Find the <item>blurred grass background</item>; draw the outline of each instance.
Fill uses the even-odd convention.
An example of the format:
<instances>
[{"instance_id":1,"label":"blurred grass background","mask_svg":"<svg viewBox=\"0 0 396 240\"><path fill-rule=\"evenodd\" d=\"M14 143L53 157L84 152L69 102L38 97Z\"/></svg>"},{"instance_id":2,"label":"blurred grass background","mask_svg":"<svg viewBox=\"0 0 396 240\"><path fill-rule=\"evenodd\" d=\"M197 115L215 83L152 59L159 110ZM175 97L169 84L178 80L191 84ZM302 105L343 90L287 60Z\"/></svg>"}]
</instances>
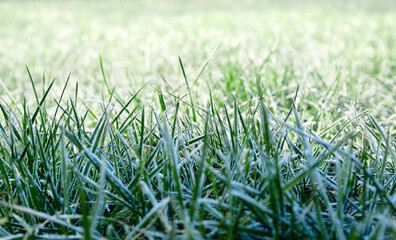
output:
<instances>
[{"instance_id":1,"label":"blurred grass background","mask_svg":"<svg viewBox=\"0 0 396 240\"><path fill-rule=\"evenodd\" d=\"M178 61L179 55L183 61L189 81L193 81L211 52L217 47L212 59L192 90L194 96L204 105L208 98L208 85L212 88L217 102L231 101L233 94L241 101L247 101L255 89L256 77L260 77L267 89L266 93L275 113L281 113L287 99L291 97L297 85L300 85L300 97L305 109L313 109L315 117L322 107L329 113L332 108L345 110L349 105L353 109L372 109L374 115L389 124L395 120L395 91L396 53L395 48L396 32L394 28L396 14L395 1L298 1L220 1L153 1L1 1L0 6L0 78L2 85L0 95L5 99L14 98L15 103L32 93L25 65L29 67L35 81L41 84L43 72L47 79L57 78L57 94L61 91L69 73L73 83L79 82L81 99L98 99L105 88L99 62L99 54L103 59L103 65L111 87L115 85L120 96L126 96L150 80L150 87L146 88L143 97L151 102L154 90L159 87L167 91L182 94L186 89ZM163 81L162 77L172 86L173 90Z\"/></svg>"}]
</instances>

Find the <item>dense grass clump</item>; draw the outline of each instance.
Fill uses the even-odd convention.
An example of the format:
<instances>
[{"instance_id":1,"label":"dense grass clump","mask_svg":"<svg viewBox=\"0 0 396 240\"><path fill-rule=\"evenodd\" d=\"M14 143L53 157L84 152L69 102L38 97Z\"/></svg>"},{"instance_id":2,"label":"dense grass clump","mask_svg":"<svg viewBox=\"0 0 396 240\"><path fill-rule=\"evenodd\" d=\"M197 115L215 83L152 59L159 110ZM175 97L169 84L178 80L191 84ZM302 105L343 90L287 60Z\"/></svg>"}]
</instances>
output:
<instances>
[{"instance_id":1,"label":"dense grass clump","mask_svg":"<svg viewBox=\"0 0 396 240\"><path fill-rule=\"evenodd\" d=\"M160 238L169 239L235 239L289 238L300 239L359 239L368 237L377 239L396 238L395 164L396 158L395 145L388 128L384 129L368 111L356 112L352 117L344 116L316 134L306 127L297 106L298 91L284 104L290 109L282 116L275 116L267 105L262 84L258 77L252 98L242 104L235 99L231 104L216 105L208 87L210 99L206 104L199 104L188 94L181 95L157 93L158 102L143 103L139 88L127 100L116 95L116 89L109 89L108 99L99 103L99 108L90 109L76 94L67 100L64 91L54 100L47 99L54 82L40 94L31 79L37 106L26 104L11 106L1 101L0 150L0 173L1 205L0 236L9 239L35 238L48 239L97 239L101 238L116 239Z\"/></svg>"}]
</instances>

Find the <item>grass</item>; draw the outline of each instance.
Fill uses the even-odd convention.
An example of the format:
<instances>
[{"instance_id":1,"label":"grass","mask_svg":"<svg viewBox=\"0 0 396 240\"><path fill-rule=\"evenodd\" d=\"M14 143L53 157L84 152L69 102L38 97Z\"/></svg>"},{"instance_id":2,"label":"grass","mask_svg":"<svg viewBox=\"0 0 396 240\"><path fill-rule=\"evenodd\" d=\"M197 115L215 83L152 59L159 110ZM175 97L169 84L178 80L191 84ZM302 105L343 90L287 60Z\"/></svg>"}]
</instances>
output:
<instances>
[{"instance_id":1,"label":"grass","mask_svg":"<svg viewBox=\"0 0 396 240\"><path fill-rule=\"evenodd\" d=\"M369 1L359 7L337 3L331 5L305 2L293 9L287 2L268 9L269 3L228 4L222 1L213 5L168 1L168 11L164 11L161 4L154 6L138 1L135 6L122 2L110 6L97 2L46 3L47 9L42 10L43 2L5 2L0 4L0 80L1 85L0 118L0 237L7 239L239 239L287 238L296 239L392 239L396 237L395 163L396 159L395 130L395 35L393 27L395 9L391 2L376 4Z\"/></svg>"},{"instance_id":2,"label":"grass","mask_svg":"<svg viewBox=\"0 0 396 240\"><path fill-rule=\"evenodd\" d=\"M236 98L233 105L217 106L212 100L206 108L196 108L196 121L186 96L166 100L158 93L163 109L157 110L152 106L136 103L138 92L127 101L114 100L114 92L103 106L102 115L94 115L89 109L81 110L82 103L63 99L53 100L59 104L54 114L48 113L45 104L53 83L40 96L35 92L37 107L32 112L26 104L18 111L13 111L4 103L0 104L4 121L1 126L2 147L0 157L2 197L1 206L2 223L0 234L10 239L26 237L50 239L59 238L138 238L142 237L177 238L242 238L255 239L264 237L279 238L299 238L350 239L366 237L382 239L396 235L394 215L396 205L394 199L396 154L389 133L366 111L339 123L343 126L330 141L326 141L304 127L292 99L290 113L285 118L277 118L268 109L263 100L262 82L257 83L257 99L240 106Z\"/></svg>"}]
</instances>

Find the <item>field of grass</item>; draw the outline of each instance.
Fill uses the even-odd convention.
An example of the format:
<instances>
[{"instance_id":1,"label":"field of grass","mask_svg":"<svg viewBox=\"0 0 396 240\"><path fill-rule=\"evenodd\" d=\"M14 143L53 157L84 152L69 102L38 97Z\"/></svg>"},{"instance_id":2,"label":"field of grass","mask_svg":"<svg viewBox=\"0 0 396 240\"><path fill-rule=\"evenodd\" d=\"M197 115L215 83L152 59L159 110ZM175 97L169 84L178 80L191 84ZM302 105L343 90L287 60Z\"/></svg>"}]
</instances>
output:
<instances>
[{"instance_id":1,"label":"field of grass","mask_svg":"<svg viewBox=\"0 0 396 240\"><path fill-rule=\"evenodd\" d=\"M188 1L170 0L158 1L107 2L102 1L1 1L0 9L0 238L9 239L396 239L396 4L391 1L316 2L307 0L297 3L250 0L243 3L234 1Z\"/></svg>"}]
</instances>

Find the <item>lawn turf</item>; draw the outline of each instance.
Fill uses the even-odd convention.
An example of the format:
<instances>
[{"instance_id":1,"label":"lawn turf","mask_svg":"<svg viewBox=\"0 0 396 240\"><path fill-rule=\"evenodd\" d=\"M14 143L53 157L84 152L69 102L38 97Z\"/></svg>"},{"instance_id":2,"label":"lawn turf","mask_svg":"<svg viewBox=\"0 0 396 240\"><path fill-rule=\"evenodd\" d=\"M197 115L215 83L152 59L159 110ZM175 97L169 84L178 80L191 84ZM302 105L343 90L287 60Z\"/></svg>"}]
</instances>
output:
<instances>
[{"instance_id":1,"label":"lawn turf","mask_svg":"<svg viewBox=\"0 0 396 240\"><path fill-rule=\"evenodd\" d=\"M396 60L394 23L396 10L391 1L355 3L314 3L308 0L298 4L262 2L233 3L225 1L200 3L169 1L156 4L149 2L117 2L110 5L103 2L23 2L6 1L0 3L0 81L1 85L0 172L1 205L0 236L43 238L125 238L140 237L179 238L311 238L336 239L369 237L378 239L395 237L395 194Z\"/></svg>"}]
</instances>

